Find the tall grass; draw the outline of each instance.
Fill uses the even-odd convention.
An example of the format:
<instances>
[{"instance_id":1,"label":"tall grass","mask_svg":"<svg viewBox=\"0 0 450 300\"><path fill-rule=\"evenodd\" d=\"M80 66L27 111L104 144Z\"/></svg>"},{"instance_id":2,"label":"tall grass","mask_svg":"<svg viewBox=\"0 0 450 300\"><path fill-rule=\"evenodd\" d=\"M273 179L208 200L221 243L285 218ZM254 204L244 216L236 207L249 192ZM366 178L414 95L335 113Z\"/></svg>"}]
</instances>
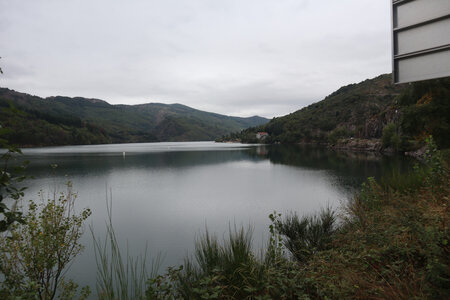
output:
<instances>
[{"instance_id":1,"label":"tall grass","mask_svg":"<svg viewBox=\"0 0 450 300\"><path fill-rule=\"evenodd\" d=\"M92 225L90 228L93 239L94 250L97 267L97 279L96 286L98 298L108 300L119 299L123 300L130 299L145 299L145 295L146 283L149 278L156 276L161 260L161 256L159 253L156 258L152 260L150 267L147 258L147 245L143 254L133 258L129 253L128 242L125 255L123 255L113 226L112 217L112 197L110 192L110 197L106 202L108 218L106 224L106 236L103 240L95 235Z\"/></svg>"},{"instance_id":2,"label":"tall grass","mask_svg":"<svg viewBox=\"0 0 450 300\"><path fill-rule=\"evenodd\" d=\"M319 214L308 216L299 217L296 213L292 213L286 216L284 220L276 220L276 229L284 238L284 244L293 256L298 262L306 263L311 256L317 252L325 250L330 247L331 240L336 229L336 214L329 206L325 209L322 209Z\"/></svg>"},{"instance_id":3,"label":"tall grass","mask_svg":"<svg viewBox=\"0 0 450 300\"><path fill-rule=\"evenodd\" d=\"M270 231L272 235L267 249L258 256L252 248L252 228L235 227L229 229L229 235L221 242L215 235L211 235L208 230L195 243L195 250L193 254L185 259L184 265L177 269L170 269L165 275L161 275L149 281L147 293L148 299L290 299L298 299L305 296L297 262L288 260L279 247L283 247L278 241L278 234L275 229ZM334 214L331 210L327 209L317 216L305 217L301 222L295 214L285 219L287 223L282 220L272 219L278 223L273 228L282 227L286 230L292 232L298 228L291 227L292 224L302 223L306 225L302 232L296 234L295 242L299 242L299 239L307 239L303 242L311 252L319 251L326 247L333 230ZM296 244L296 251L300 251L299 244ZM312 247L318 250L311 251Z\"/></svg>"},{"instance_id":4,"label":"tall grass","mask_svg":"<svg viewBox=\"0 0 450 300\"><path fill-rule=\"evenodd\" d=\"M237 294L245 288L245 282L250 270L254 268L260 263L255 257L252 250L252 235L253 231L250 227L246 230L242 227L237 229L236 225L232 230L230 227L228 238L221 243L215 235L211 235L208 231L196 241L194 255L185 259L184 267L184 272L180 272L178 276L179 282L184 284L179 286L181 294L184 298L193 298L210 296L214 294L218 295L225 292L222 290L227 290L226 294Z\"/></svg>"}]
</instances>

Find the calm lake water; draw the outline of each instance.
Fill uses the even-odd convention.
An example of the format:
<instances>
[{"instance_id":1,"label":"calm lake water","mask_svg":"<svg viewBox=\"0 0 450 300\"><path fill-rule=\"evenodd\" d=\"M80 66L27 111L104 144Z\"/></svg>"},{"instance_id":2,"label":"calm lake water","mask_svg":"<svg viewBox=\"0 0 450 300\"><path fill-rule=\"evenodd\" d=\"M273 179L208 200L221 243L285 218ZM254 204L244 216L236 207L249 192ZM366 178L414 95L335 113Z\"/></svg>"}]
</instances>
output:
<instances>
[{"instance_id":1,"label":"calm lake water","mask_svg":"<svg viewBox=\"0 0 450 300\"><path fill-rule=\"evenodd\" d=\"M131 254L135 255L143 253L147 242L149 258L160 252L165 256L162 267L181 264L184 258L193 248L195 238L204 232L205 228L221 237L226 235L230 226L241 225L254 227L254 248L262 247L267 240L269 220L268 215L275 210L281 213L296 212L300 215L313 213L327 206L337 207L351 196L368 176L379 177L394 170L405 170L412 166L412 161L400 156L382 156L364 153L337 152L321 148L277 145L271 146L232 144L223 144L211 142L191 142L187 143L154 143L56 147L25 149L23 155L32 162L27 172L36 178L26 182L28 189L25 199L37 199L38 192L51 193L55 191L64 191L64 184L68 181L73 182L73 189L78 193L77 208L89 207L93 212L89 220L98 236L104 235L107 214L105 197L112 192L113 222L119 240L124 249L128 243ZM88 284L95 290L96 268L90 232L87 227L83 239L86 249L70 269L69 276L82 285ZM50 164L57 164L53 169Z\"/></svg>"}]
</instances>

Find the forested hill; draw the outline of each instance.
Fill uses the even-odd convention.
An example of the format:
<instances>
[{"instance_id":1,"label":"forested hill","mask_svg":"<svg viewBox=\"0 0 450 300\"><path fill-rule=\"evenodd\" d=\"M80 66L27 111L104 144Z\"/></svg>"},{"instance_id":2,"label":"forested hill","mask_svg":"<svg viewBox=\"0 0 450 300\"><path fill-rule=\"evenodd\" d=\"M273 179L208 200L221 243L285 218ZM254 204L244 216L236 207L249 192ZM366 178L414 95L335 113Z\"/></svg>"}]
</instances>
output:
<instances>
[{"instance_id":1,"label":"forested hill","mask_svg":"<svg viewBox=\"0 0 450 300\"><path fill-rule=\"evenodd\" d=\"M442 149L450 146L450 84L450 78L427 81L418 83L399 85L392 84L391 75L385 74L372 79L342 87L322 100L283 117L275 118L265 125L247 129L239 133L229 135L224 139L239 140L246 142L257 142L256 132L266 132L270 135L263 141L269 143L318 143L347 148L357 148L374 150L387 149L402 151L412 150L420 147L425 137L431 134Z\"/></svg>"},{"instance_id":2,"label":"forested hill","mask_svg":"<svg viewBox=\"0 0 450 300\"><path fill-rule=\"evenodd\" d=\"M188 141L211 140L226 134L266 123L267 119L256 116L248 118L232 117L198 110L179 104L169 104L152 103L137 105L112 105L102 100L81 98L55 97L42 98L18 92L5 88L0 88L0 124L2 128L2 136L11 142L23 146L37 146L137 142L176 141Z\"/></svg>"}]
</instances>

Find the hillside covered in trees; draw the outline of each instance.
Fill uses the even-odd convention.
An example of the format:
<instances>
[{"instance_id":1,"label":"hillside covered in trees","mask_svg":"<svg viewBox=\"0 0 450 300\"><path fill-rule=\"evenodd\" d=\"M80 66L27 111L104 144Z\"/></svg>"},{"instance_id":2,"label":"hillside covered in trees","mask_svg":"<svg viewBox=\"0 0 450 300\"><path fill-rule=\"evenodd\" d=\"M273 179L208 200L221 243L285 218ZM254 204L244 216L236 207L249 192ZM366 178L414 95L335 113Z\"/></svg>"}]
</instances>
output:
<instances>
[{"instance_id":1,"label":"hillside covered in trees","mask_svg":"<svg viewBox=\"0 0 450 300\"><path fill-rule=\"evenodd\" d=\"M372 79L342 87L321 101L312 104L286 116L275 118L265 125L255 127L224 137L225 140L239 140L243 142L262 142L256 138L256 132L267 132L268 136L262 141L266 143L316 143L345 148L359 148L363 150L376 150L387 149L399 151L405 151L417 149L422 145L425 138L431 134L440 148L448 148L450 144L449 138L450 134L450 78L441 79L403 85L392 85L391 74L385 74Z\"/></svg>"},{"instance_id":2,"label":"hillside covered in trees","mask_svg":"<svg viewBox=\"0 0 450 300\"><path fill-rule=\"evenodd\" d=\"M0 88L0 125L7 131L5 137L12 143L22 146L37 146L137 142L178 141L188 141L211 140L231 132L266 123L267 119L256 116L248 118L232 117L198 110L179 104L170 104L152 103L137 105L112 105L104 101L96 99L57 97L42 98L18 92L4 88Z\"/></svg>"}]
</instances>

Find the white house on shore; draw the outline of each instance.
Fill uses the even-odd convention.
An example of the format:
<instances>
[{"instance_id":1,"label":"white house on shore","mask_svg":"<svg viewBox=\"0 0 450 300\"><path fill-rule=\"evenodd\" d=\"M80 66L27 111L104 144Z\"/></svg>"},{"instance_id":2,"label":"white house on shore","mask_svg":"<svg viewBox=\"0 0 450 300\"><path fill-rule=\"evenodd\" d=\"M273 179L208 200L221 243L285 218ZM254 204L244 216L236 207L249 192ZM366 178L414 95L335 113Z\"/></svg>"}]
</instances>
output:
<instances>
[{"instance_id":1,"label":"white house on shore","mask_svg":"<svg viewBox=\"0 0 450 300\"><path fill-rule=\"evenodd\" d=\"M266 132L257 132L256 134L256 138L259 140L263 140L269 136L270 135Z\"/></svg>"}]
</instances>

